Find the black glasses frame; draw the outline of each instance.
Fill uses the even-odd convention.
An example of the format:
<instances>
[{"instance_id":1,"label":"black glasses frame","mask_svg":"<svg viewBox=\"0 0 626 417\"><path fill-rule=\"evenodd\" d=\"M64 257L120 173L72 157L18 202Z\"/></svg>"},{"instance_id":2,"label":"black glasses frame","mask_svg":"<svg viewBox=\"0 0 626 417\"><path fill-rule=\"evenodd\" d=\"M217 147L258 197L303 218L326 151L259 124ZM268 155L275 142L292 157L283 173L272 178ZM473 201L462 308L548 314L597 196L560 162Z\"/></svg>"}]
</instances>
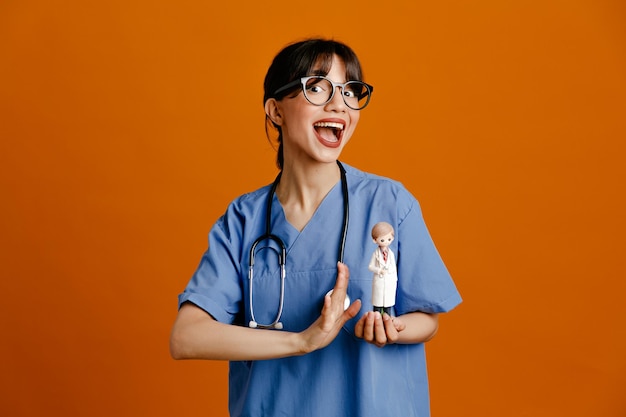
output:
<instances>
[{"instance_id":1,"label":"black glasses frame","mask_svg":"<svg viewBox=\"0 0 626 417\"><path fill-rule=\"evenodd\" d=\"M348 81L345 83L336 83L324 76L307 76L295 80L279 88L274 92L273 97L275 97L279 94L300 85L304 95L308 102L317 106L322 106L332 101L337 87L341 87L343 101L350 109L357 110L361 110L369 104L374 88L373 86L361 81ZM306 83L312 79L327 80L332 86L332 91L327 101L319 104L311 102L306 93ZM345 93L345 87L351 84L356 84L363 85L367 92L367 101L361 106L356 108L352 106L346 101Z\"/></svg>"}]
</instances>

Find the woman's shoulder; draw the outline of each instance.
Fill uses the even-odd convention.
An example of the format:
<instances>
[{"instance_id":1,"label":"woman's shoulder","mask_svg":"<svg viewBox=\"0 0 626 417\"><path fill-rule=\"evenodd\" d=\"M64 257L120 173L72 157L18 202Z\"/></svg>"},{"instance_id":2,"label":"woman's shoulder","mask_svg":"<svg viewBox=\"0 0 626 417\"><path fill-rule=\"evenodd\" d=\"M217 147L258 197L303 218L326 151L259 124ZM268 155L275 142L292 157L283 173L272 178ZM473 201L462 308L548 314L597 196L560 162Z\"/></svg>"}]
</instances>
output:
<instances>
[{"instance_id":1,"label":"woman's shoulder","mask_svg":"<svg viewBox=\"0 0 626 417\"><path fill-rule=\"evenodd\" d=\"M271 184L260 187L253 191L242 194L231 201L228 205L227 212L233 212L245 214L255 213L259 211L262 205L266 204L269 191L271 187Z\"/></svg>"},{"instance_id":2,"label":"woman's shoulder","mask_svg":"<svg viewBox=\"0 0 626 417\"><path fill-rule=\"evenodd\" d=\"M344 165L349 186L351 197L353 197L356 204L366 206L371 211L375 210L379 214L388 211L396 213L398 220L401 221L411 214L421 214L421 208L419 202L409 190L399 181L381 175L365 172L353 167Z\"/></svg>"},{"instance_id":3,"label":"woman's shoulder","mask_svg":"<svg viewBox=\"0 0 626 417\"><path fill-rule=\"evenodd\" d=\"M215 222L213 226L219 228L226 232L243 229L246 223L255 219L265 211L261 208L266 204L270 185L266 185L253 191L242 194L230 201L223 212Z\"/></svg>"},{"instance_id":4,"label":"woman's shoulder","mask_svg":"<svg viewBox=\"0 0 626 417\"><path fill-rule=\"evenodd\" d=\"M399 198L405 198L409 200L415 200L415 198L400 181L381 175L363 171L357 168L344 164L343 165L346 171L347 178L350 185L356 191L383 193L390 193Z\"/></svg>"}]
</instances>

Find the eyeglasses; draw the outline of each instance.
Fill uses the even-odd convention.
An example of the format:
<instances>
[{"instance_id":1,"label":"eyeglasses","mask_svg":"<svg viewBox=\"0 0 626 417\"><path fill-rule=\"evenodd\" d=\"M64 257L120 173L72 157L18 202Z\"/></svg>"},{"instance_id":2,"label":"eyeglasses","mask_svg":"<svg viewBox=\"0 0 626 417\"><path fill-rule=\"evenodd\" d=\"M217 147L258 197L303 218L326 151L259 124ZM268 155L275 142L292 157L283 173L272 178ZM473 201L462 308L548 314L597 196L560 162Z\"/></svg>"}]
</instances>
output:
<instances>
[{"instance_id":1,"label":"eyeglasses","mask_svg":"<svg viewBox=\"0 0 626 417\"><path fill-rule=\"evenodd\" d=\"M276 90L274 96L293 88L300 84L305 97L311 104L319 106L325 105L333 99L336 87L341 87L341 91L344 102L350 108L354 110L360 110L366 107L370 100L374 87L361 81L349 81L345 83L336 83L323 76L307 76L293 81Z\"/></svg>"}]
</instances>

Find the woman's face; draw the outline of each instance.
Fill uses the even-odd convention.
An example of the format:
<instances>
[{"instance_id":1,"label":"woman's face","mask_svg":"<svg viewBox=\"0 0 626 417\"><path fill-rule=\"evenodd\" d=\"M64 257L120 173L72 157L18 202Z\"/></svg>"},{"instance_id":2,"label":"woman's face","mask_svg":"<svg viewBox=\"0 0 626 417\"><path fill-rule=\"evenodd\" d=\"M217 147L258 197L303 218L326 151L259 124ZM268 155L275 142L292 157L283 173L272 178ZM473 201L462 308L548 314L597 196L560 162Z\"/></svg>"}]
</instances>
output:
<instances>
[{"instance_id":1,"label":"woman's face","mask_svg":"<svg viewBox=\"0 0 626 417\"><path fill-rule=\"evenodd\" d=\"M324 105L318 106L309 103L301 91L295 96L288 96L277 102L281 118L285 164L320 162L335 162L339 157L344 147L352 135L360 117L360 111L349 109L343 100L340 88L337 88L331 101ZM343 61L335 55L329 72L326 77L336 83L346 83L346 70Z\"/></svg>"}]
</instances>

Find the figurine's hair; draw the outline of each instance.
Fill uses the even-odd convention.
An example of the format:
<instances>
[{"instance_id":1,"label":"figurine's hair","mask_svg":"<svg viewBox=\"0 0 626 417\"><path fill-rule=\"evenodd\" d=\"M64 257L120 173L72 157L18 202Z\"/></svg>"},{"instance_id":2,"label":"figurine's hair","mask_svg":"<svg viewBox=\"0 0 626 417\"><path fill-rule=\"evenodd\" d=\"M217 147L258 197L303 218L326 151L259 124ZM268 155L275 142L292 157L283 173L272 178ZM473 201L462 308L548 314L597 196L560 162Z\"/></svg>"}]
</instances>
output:
<instances>
[{"instance_id":1,"label":"figurine's hair","mask_svg":"<svg viewBox=\"0 0 626 417\"><path fill-rule=\"evenodd\" d=\"M276 90L289 83L304 76L315 75L327 75L331 68L333 59L336 54L343 62L346 70L346 80L357 81L362 81L363 76L361 66L357 56L349 46L337 41L317 38L313 38L291 44L287 46L276 55L266 74L264 82L264 94L263 103L272 98L279 100L301 89L299 85L275 95ZM283 162L283 149L281 128L270 120L266 114L265 128L269 139L268 127L270 124L279 131L278 141L279 145L277 157L277 166L282 170Z\"/></svg>"},{"instance_id":2,"label":"figurine's hair","mask_svg":"<svg viewBox=\"0 0 626 417\"><path fill-rule=\"evenodd\" d=\"M373 226L371 233L373 239L377 239L378 237L391 233L395 238L395 233L393 228L390 223L384 222L380 222L376 224Z\"/></svg>"}]
</instances>

